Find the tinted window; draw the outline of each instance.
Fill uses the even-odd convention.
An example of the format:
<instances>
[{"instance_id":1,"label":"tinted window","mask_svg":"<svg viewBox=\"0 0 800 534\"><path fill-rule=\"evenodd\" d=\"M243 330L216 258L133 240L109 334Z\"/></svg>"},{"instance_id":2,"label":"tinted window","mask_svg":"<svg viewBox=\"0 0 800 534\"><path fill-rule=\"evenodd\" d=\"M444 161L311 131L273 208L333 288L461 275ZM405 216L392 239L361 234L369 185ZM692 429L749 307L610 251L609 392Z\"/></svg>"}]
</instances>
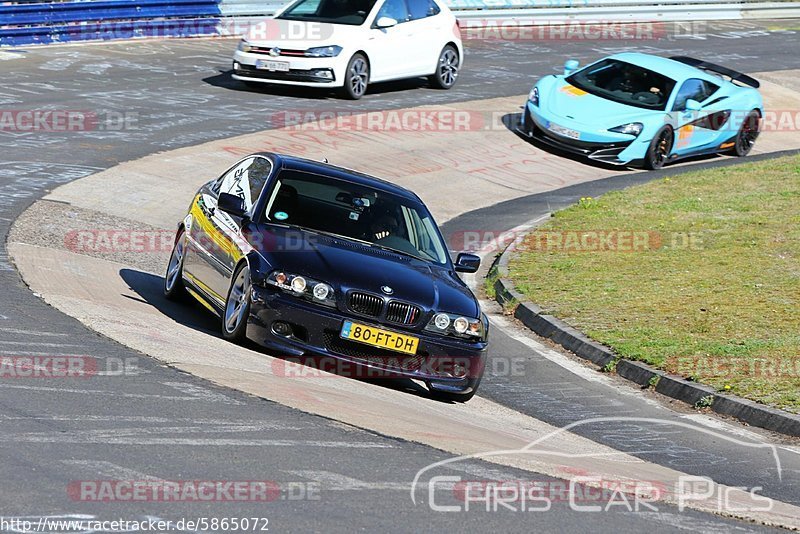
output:
<instances>
[{"instance_id":1,"label":"tinted window","mask_svg":"<svg viewBox=\"0 0 800 534\"><path fill-rule=\"evenodd\" d=\"M303 172L284 170L279 173L266 207L265 218L270 221L334 235L369 245L374 245L443 265L447 263L447 252L431 216L424 206L411 200L388 193L334 178Z\"/></svg>"},{"instance_id":2,"label":"tinted window","mask_svg":"<svg viewBox=\"0 0 800 534\"><path fill-rule=\"evenodd\" d=\"M675 102L673 106L673 111L681 111L685 109L687 100L692 99L702 103L717 91L719 87L704 80L696 79L689 79L682 85L677 94Z\"/></svg>"},{"instance_id":3,"label":"tinted window","mask_svg":"<svg viewBox=\"0 0 800 534\"><path fill-rule=\"evenodd\" d=\"M431 0L408 0L408 7L410 14L412 20L420 19L435 15L439 13L439 7Z\"/></svg>"},{"instance_id":4,"label":"tinted window","mask_svg":"<svg viewBox=\"0 0 800 534\"><path fill-rule=\"evenodd\" d=\"M405 0L386 0L386 1L381 8L376 18L387 17L394 19L399 23L408 21L410 18L407 6Z\"/></svg>"},{"instance_id":5,"label":"tinted window","mask_svg":"<svg viewBox=\"0 0 800 534\"><path fill-rule=\"evenodd\" d=\"M300 0L276 18L278 19L311 21L350 25L362 25L375 4L375 0Z\"/></svg>"},{"instance_id":6,"label":"tinted window","mask_svg":"<svg viewBox=\"0 0 800 534\"><path fill-rule=\"evenodd\" d=\"M570 84L594 95L624 104L641 108L656 110L665 110L669 98L675 86L675 81L659 73L639 66L613 59L606 59L578 71L566 79Z\"/></svg>"},{"instance_id":7,"label":"tinted window","mask_svg":"<svg viewBox=\"0 0 800 534\"><path fill-rule=\"evenodd\" d=\"M213 190L218 194L222 192L235 195L243 199L248 211L259 197L269 176L272 166L269 160L259 157L254 158L247 158L223 175L214 186Z\"/></svg>"}]
</instances>

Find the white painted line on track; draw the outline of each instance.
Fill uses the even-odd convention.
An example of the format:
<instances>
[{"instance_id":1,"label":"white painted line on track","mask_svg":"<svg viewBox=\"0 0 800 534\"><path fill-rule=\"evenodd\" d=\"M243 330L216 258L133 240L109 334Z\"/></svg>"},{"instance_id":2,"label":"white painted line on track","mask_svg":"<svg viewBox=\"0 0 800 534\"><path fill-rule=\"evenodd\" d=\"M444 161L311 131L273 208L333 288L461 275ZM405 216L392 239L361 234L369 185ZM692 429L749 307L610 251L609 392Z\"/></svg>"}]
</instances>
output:
<instances>
[{"instance_id":1,"label":"white painted line on track","mask_svg":"<svg viewBox=\"0 0 800 534\"><path fill-rule=\"evenodd\" d=\"M297 447L377 449L385 449L394 448L393 445L375 442L361 442L278 439L243 439L221 438L148 438L139 439L131 438L119 438L104 436L97 437L77 434L73 435L59 432L48 435L41 435L31 436L8 434L0 435L0 442L4 443L85 444L111 445L152 446L191 446L214 447Z\"/></svg>"},{"instance_id":2,"label":"white painted line on track","mask_svg":"<svg viewBox=\"0 0 800 534\"><path fill-rule=\"evenodd\" d=\"M329 491L347 491L370 490L391 490L410 491L411 487L411 482L390 482L386 481L370 482L361 480L337 473L327 471L307 470L287 470L284 472L307 479L321 484L324 490Z\"/></svg>"},{"instance_id":3,"label":"white painted line on track","mask_svg":"<svg viewBox=\"0 0 800 534\"><path fill-rule=\"evenodd\" d=\"M58 343L42 342L22 341L18 341L0 340L0 344L13 345L33 346L56 347L81 347L84 345L76 344Z\"/></svg>"},{"instance_id":4,"label":"white painted line on track","mask_svg":"<svg viewBox=\"0 0 800 534\"><path fill-rule=\"evenodd\" d=\"M174 396L154 394L146 394L124 393L116 391L82 389L62 388L42 386L14 385L8 384L0 384L0 388L25 390L36 391L50 391L66 393L73 393L81 395L103 395L121 398L157 399L166 400L194 401L203 400L195 396Z\"/></svg>"},{"instance_id":5,"label":"white painted line on track","mask_svg":"<svg viewBox=\"0 0 800 534\"><path fill-rule=\"evenodd\" d=\"M622 512L639 517L644 517L652 519L654 524L662 524L681 531L700 532L704 534L726 534L734 532L741 533L760 532L751 528L745 523L738 525L733 525L730 521L726 522L711 520L692 516L682 515L678 513L664 512L660 511L654 512L649 512L638 511L634 512Z\"/></svg>"},{"instance_id":6,"label":"white painted line on track","mask_svg":"<svg viewBox=\"0 0 800 534\"><path fill-rule=\"evenodd\" d=\"M185 394L200 400L211 402L219 402L227 404L242 405L242 402L229 397L223 394L198 385L181 382L162 382L163 385L173 388Z\"/></svg>"},{"instance_id":7,"label":"white painted line on track","mask_svg":"<svg viewBox=\"0 0 800 534\"><path fill-rule=\"evenodd\" d=\"M160 482L164 480L156 477L106 461L92 460L61 460L62 464L84 468L103 477L115 479Z\"/></svg>"},{"instance_id":8,"label":"white painted line on track","mask_svg":"<svg viewBox=\"0 0 800 534\"><path fill-rule=\"evenodd\" d=\"M0 327L0 332L4 332L16 334L20 334L36 336L59 337L68 337L71 335L66 333L48 332L32 330L28 330L8 327Z\"/></svg>"}]
</instances>

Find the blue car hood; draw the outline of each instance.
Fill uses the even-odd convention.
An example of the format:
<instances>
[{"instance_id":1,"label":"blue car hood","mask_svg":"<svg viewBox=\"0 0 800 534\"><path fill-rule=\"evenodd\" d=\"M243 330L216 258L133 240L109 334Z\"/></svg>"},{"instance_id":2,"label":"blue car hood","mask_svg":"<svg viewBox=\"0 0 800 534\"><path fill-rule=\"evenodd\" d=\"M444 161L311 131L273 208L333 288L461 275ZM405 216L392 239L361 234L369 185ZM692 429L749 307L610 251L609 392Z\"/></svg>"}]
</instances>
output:
<instances>
[{"instance_id":1,"label":"blue car hood","mask_svg":"<svg viewBox=\"0 0 800 534\"><path fill-rule=\"evenodd\" d=\"M662 116L664 112L644 109L619 103L593 95L571 85L562 78L552 80L546 89L541 88L540 102L550 114L567 119L567 123L573 120L592 128L606 129L631 122L643 122L654 116Z\"/></svg>"},{"instance_id":2,"label":"blue car hood","mask_svg":"<svg viewBox=\"0 0 800 534\"><path fill-rule=\"evenodd\" d=\"M356 242L293 228L286 228L270 225L259 225L259 239L253 245L269 263L273 269L279 269L291 274L300 274L331 284L340 295L343 290L358 289L381 295L381 287L385 285L394 289L391 297L416 304L427 310L445 311L477 318L479 313L478 305L473 295L453 271L444 266L440 267L431 263Z\"/></svg>"}]
</instances>

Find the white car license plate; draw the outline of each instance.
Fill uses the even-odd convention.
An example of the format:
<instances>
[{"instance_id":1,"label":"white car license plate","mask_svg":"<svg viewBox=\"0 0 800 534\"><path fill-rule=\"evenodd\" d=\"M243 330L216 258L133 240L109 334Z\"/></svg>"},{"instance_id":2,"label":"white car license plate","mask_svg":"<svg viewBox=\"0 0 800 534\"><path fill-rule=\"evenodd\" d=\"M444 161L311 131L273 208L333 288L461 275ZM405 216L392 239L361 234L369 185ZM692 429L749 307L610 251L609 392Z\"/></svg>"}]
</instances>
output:
<instances>
[{"instance_id":1,"label":"white car license plate","mask_svg":"<svg viewBox=\"0 0 800 534\"><path fill-rule=\"evenodd\" d=\"M290 71L288 62L265 60L256 60L256 69L262 70L277 71L286 72Z\"/></svg>"},{"instance_id":2,"label":"white car license plate","mask_svg":"<svg viewBox=\"0 0 800 534\"><path fill-rule=\"evenodd\" d=\"M576 140L580 139L580 132L567 128L561 126L557 124L550 122L548 128L549 130L560 135L571 138Z\"/></svg>"}]
</instances>

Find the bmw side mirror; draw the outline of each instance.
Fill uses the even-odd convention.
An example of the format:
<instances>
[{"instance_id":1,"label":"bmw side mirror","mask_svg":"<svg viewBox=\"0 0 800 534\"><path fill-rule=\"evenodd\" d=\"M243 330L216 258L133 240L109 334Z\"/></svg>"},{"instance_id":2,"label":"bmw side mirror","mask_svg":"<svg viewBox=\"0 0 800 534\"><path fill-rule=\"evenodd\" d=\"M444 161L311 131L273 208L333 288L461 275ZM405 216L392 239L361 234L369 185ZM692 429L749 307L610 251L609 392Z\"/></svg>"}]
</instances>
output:
<instances>
[{"instance_id":1,"label":"bmw side mirror","mask_svg":"<svg viewBox=\"0 0 800 534\"><path fill-rule=\"evenodd\" d=\"M243 219L247 213L244 200L238 196L223 192L218 195L217 208L229 214Z\"/></svg>"},{"instance_id":2,"label":"bmw side mirror","mask_svg":"<svg viewBox=\"0 0 800 534\"><path fill-rule=\"evenodd\" d=\"M389 28L397 25L398 21L393 18L384 16L377 19L375 26L380 29Z\"/></svg>"},{"instance_id":3,"label":"bmw side mirror","mask_svg":"<svg viewBox=\"0 0 800 534\"><path fill-rule=\"evenodd\" d=\"M571 59L565 62L564 69L564 76L569 76L578 69L580 65L579 60Z\"/></svg>"},{"instance_id":4,"label":"bmw side mirror","mask_svg":"<svg viewBox=\"0 0 800 534\"><path fill-rule=\"evenodd\" d=\"M456 259L455 265L455 269L457 272L474 273L478 271L481 261L480 257L476 255L468 253L459 253Z\"/></svg>"},{"instance_id":5,"label":"bmw side mirror","mask_svg":"<svg viewBox=\"0 0 800 534\"><path fill-rule=\"evenodd\" d=\"M685 107L686 111L693 112L699 111L703 108L702 107L701 103L693 99L688 99L685 104Z\"/></svg>"}]
</instances>

